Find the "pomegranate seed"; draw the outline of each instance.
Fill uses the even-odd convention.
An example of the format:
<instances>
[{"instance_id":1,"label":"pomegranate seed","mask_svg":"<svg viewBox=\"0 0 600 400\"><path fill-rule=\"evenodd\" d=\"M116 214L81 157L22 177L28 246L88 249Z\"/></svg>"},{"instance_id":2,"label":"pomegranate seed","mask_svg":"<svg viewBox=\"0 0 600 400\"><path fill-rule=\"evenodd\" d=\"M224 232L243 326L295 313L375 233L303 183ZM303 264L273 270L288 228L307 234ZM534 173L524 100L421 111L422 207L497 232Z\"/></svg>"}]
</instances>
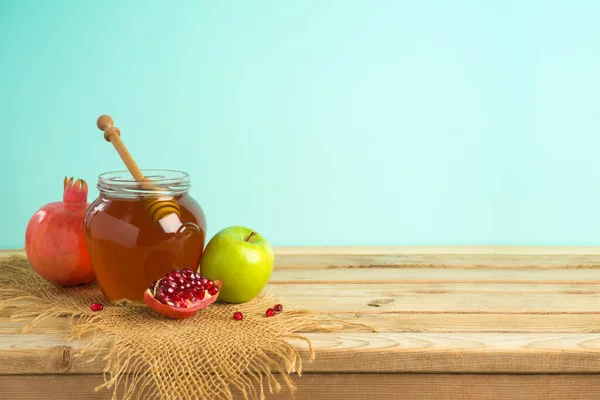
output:
<instances>
[{"instance_id":1,"label":"pomegranate seed","mask_svg":"<svg viewBox=\"0 0 600 400\"><path fill-rule=\"evenodd\" d=\"M208 280L206 284L205 283L205 288L208 290L212 287L214 286L214 282L212 280Z\"/></svg>"},{"instance_id":2,"label":"pomegranate seed","mask_svg":"<svg viewBox=\"0 0 600 400\"><path fill-rule=\"evenodd\" d=\"M201 277L201 282L202 286L206 286L206 285L208 282L209 281L208 278L205 277Z\"/></svg>"},{"instance_id":3,"label":"pomegranate seed","mask_svg":"<svg viewBox=\"0 0 600 400\"><path fill-rule=\"evenodd\" d=\"M275 310L273 308L269 308L268 310L267 308L266 314L265 312L267 318L268 317L273 317L271 316L275 315Z\"/></svg>"},{"instance_id":4,"label":"pomegranate seed","mask_svg":"<svg viewBox=\"0 0 600 400\"><path fill-rule=\"evenodd\" d=\"M280 304L278 304L273 307L276 312L282 312L283 310L283 306Z\"/></svg>"},{"instance_id":5,"label":"pomegranate seed","mask_svg":"<svg viewBox=\"0 0 600 400\"><path fill-rule=\"evenodd\" d=\"M196 273L195 272L194 277L196 280L201 280L202 276L198 273Z\"/></svg>"},{"instance_id":6,"label":"pomegranate seed","mask_svg":"<svg viewBox=\"0 0 600 400\"><path fill-rule=\"evenodd\" d=\"M233 316L234 319L238 321L243 320L243 314L240 312L235 312Z\"/></svg>"},{"instance_id":7,"label":"pomegranate seed","mask_svg":"<svg viewBox=\"0 0 600 400\"><path fill-rule=\"evenodd\" d=\"M199 300L203 300L205 298L206 292L203 290L201 290L198 294L197 296Z\"/></svg>"},{"instance_id":8,"label":"pomegranate seed","mask_svg":"<svg viewBox=\"0 0 600 400\"><path fill-rule=\"evenodd\" d=\"M90 307L92 311L96 312L99 311L103 310L104 307L103 304L97 303L92 303Z\"/></svg>"},{"instance_id":9,"label":"pomegranate seed","mask_svg":"<svg viewBox=\"0 0 600 400\"><path fill-rule=\"evenodd\" d=\"M176 279L170 274L168 274L165 279L168 281L173 281Z\"/></svg>"},{"instance_id":10,"label":"pomegranate seed","mask_svg":"<svg viewBox=\"0 0 600 400\"><path fill-rule=\"evenodd\" d=\"M212 295L213 295L217 294L219 290L218 286L211 286L208 290L208 292Z\"/></svg>"}]
</instances>

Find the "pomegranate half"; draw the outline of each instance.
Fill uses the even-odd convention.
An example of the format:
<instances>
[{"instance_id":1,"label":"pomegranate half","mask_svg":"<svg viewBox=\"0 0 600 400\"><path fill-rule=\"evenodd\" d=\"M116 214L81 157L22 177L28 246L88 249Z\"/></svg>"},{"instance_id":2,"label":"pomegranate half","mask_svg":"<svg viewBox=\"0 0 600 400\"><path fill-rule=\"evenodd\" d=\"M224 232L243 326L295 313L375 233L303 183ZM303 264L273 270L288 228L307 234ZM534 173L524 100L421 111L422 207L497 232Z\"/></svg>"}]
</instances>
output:
<instances>
[{"instance_id":1,"label":"pomegranate half","mask_svg":"<svg viewBox=\"0 0 600 400\"><path fill-rule=\"evenodd\" d=\"M174 270L168 273L162 278L154 282L145 292L143 298L145 303L154 311L164 316L171 318L187 318L192 316L202 309L216 301L221 288L221 281L211 281L188 268L181 270Z\"/></svg>"},{"instance_id":2,"label":"pomegranate half","mask_svg":"<svg viewBox=\"0 0 600 400\"><path fill-rule=\"evenodd\" d=\"M96 278L89 259L84 236L84 218L89 205L87 201L88 187L85 181L80 179L74 181L65 177L64 182L63 201L50 203L43 206L32 216L28 223L25 238L25 249L27 257L33 269L44 279L57 285L66 287L92 283Z\"/></svg>"}]
</instances>

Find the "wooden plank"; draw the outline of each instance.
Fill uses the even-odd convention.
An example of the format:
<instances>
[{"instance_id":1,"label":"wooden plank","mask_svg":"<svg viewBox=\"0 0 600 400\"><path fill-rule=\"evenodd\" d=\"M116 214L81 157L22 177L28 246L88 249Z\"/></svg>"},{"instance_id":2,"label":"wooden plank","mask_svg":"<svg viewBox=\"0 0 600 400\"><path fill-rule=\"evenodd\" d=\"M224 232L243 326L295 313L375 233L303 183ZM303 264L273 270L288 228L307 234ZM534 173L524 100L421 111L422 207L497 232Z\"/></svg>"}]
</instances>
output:
<instances>
[{"instance_id":1,"label":"wooden plank","mask_svg":"<svg viewBox=\"0 0 600 400\"><path fill-rule=\"evenodd\" d=\"M600 287L596 285L566 285L472 284L457 285L453 284L326 284L311 287L307 285L280 284L268 286L268 290L276 297L281 297L286 303L322 313L426 313L511 313L515 314L530 313L600 313Z\"/></svg>"},{"instance_id":2,"label":"wooden plank","mask_svg":"<svg viewBox=\"0 0 600 400\"><path fill-rule=\"evenodd\" d=\"M339 283L360 283L364 284L379 283L393 284L398 283L406 284L431 283L450 283L454 284L471 283L481 283L548 284L600 284L600 269L574 269L570 268L554 269L522 269L516 270L505 268L490 268L474 269L452 268L416 268L402 267L378 268L322 268L308 271L302 267L291 267L287 268L276 268L273 272L269 284L307 284L311 285Z\"/></svg>"},{"instance_id":3,"label":"wooden plank","mask_svg":"<svg viewBox=\"0 0 600 400\"><path fill-rule=\"evenodd\" d=\"M463 332L470 333L600 333L600 314L510 314L488 314L416 313L412 314L406 313L374 314L348 313L344 314L332 314L332 316L349 322L365 324L374 328L381 332L459 333Z\"/></svg>"},{"instance_id":4,"label":"wooden plank","mask_svg":"<svg viewBox=\"0 0 600 400\"><path fill-rule=\"evenodd\" d=\"M546 268L561 268L600 267L600 247L552 246L392 246L374 246L338 247L325 246L321 247L276 247L276 265L280 267L292 267L303 266L308 268L326 266L331 268L398 266L425 266L474 268L499 267L516 269L525 267Z\"/></svg>"},{"instance_id":5,"label":"wooden plank","mask_svg":"<svg viewBox=\"0 0 600 400\"><path fill-rule=\"evenodd\" d=\"M344 314L331 314L331 316L351 323L365 324L374 328L381 332L393 332L404 333L408 332L437 333L441 332L452 333L468 332L473 333L600 333L600 314L463 314L439 313L392 313L376 314L346 313ZM51 334L64 337L68 334L69 326L67 318L51 318L44 321L30 331L31 334ZM24 323L0 317L0 334L19 334Z\"/></svg>"},{"instance_id":6,"label":"wooden plank","mask_svg":"<svg viewBox=\"0 0 600 400\"><path fill-rule=\"evenodd\" d=\"M437 333L441 332L452 333L468 332L473 333L600 333L600 314L462 314L440 313L389 313L377 314L345 313L343 314L331 314L331 316L351 323L365 324L374 328L381 332L393 332L404 333L408 332ZM70 327L67 318L60 317L46 320L31 330L32 334L50 334L62 336L66 336ZM0 317L0 334L19 334L24 323Z\"/></svg>"},{"instance_id":7,"label":"wooden plank","mask_svg":"<svg viewBox=\"0 0 600 400\"><path fill-rule=\"evenodd\" d=\"M600 379L593 375L495 375L443 374L307 374L299 378L294 378L297 388L293 395L286 389L279 394L267 395L267 400L336 400L359 399L395 400L400 399L423 400L503 400L508 399L531 400L551 400L555 399L586 400L600 399ZM94 392L93 388L103 382L100 375L79 376L75 375L56 375L36 376L19 375L15 376L0 376L0 397L4 400L36 400L42 398L49 400L110 400L112 391L107 390Z\"/></svg>"},{"instance_id":8,"label":"wooden plank","mask_svg":"<svg viewBox=\"0 0 600 400\"><path fill-rule=\"evenodd\" d=\"M600 256L600 246L490 246L483 245L479 246L273 246L275 253L282 256L291 255L307 255L311 256L330 255L356 256L365 255L395 255L399 254L414 255L478 255L517 256L521 255L546 256L585 256L589 255ZM15 253L25 254L23 249L0 249L0 256Z\"/></svg>"},{"instance_id":9,"label":"wooden plank","mask_svg":"<svg viewBox=\"0 0 600 400\"><path fill-rule=\"evenodd\" d=\"M368 259L345 258L345 260L337 259L333 260L316 257L303 257L302 260L280 257L279 262L274 271L270 282L278 284L292 282L302 284L308 284L327 283L331 281L342 282L353 282L360 281L365 283L378 282L392 283L396 282L401 283L443 282L454 283L470 282L505 283L531 282L542 283L600 283L600 268L592 268L597 265L588 265L589 268L564 268L559 265L547 265L548 268L541 268L539 264L536 268L521 268L516 272L511 268L501 268L490 265L484 268L451 268L453 260L445 260L449 264L415 268L408 265L399 263L389 259L383 262L384 267L368 264ZM0 249L0 258L6 257L14 253ZM307 269L319 269L320 271L307 271ZM23 255L22 251L13 254ZM579 262L583 260L570 260Z\"/></svg>"},{"instance_id":10,"label":"wooden plank","mask_svg":"<svg viewBox=\"0 0 600 400\"><path fill-rule=\"evenodd\" d=\"M564 247L526 247L508 248L483 246L479 247L456 248L452 247L401 247L379 248L375 247L307 248L275 248L275 260L277 268L299 267L312 268L361 268L384 267L419 267L486 268L600 268L600 247ZM0 250L0 256L6 257L12 254L24 254L22 250Z\"/></svg>"},{"instance_id":11,"label":"wooden plank","mask_svg":"<svg viewBox=\"0 0 600 400\"><path fill-rule=\"evenodd\" d=\"M276 299L280 299L286 308L291 309L300 308L323 314L388 314L392 313L461 314L586 314L595 315L600 314L600 285L564 284L531 285L515 284L472 284L466 283L460 285L450 284L324 284L315 286L287 284L268 285L267 290Z\"/></svg>"},{"instance_id":12,"label":"wooden plank","mask_svg":"<svg viewBox=\"0 0 600 400\"><path fill-rule=\"evenodd\" d=\"M542 314L548 315L571 314L584 314L595 315L600 314L600 285L549 284L545 285L501 284L369 284L325 284L316 286L288 284L268 285L268 290L276 299L280 299L288 309L301 308L324 314L388 314L392 313L419 314Z\"/></svg>"},{"instance_id":13,"label":"wooden plank","mask_svg":"<svg viewBox=\"0 0 600 400\"><path fill-rule=\"evenodd\" d=\"M58 337L63 337L67 336L70 330L70 325L67 317L56 317L43 320L29 331L28 334L34 335L35 334L55 335ZM0 316L0 335L19 335L25 323L21 321L18 321L6 316Z\"/></svg>"},{"instance_id":14,"label":"wooden plank","mask_svg":"<svg viewBox=\"0 0 600 400\"><path fill-rule=\"evenodd\" d=\"M313 345L317 352L318 362L306 364L304 369L308 372L326 372L330 373L349 372L413 373L600 373L600 338L594 334L475 334L463 333L457 334L441 333L437 334L425 333L410 334L404 333L345 333L335 334L307 333L306 336L313 341ZM305 344L299 341L294 343L298 348L305 348Z\"/></svg>"},{"instance_id":15,"label":"wooden plank","mask_svg":"<svg viewBox=\"0 0 600 400\"><path fill-rule=\"evenodd\" d=\"M0 249L0 258L4 258L9 257L13 255L20 255L25 256L25 254L24 250L20 249L13 249L15 250L9 249Z\"/></svg>"},{"instance_id":16,"label":"wooden plank","mask_svg":"<svg viewBox=\"0 0 600 400\"><path fill-rule=\"evenodd\" d=\"M364 372L391 373L600 373L600 337L596 334L548 334L398 333L306 333L316 350L317 361L304 363L304 371L316 373L360 373ZM99 358L89 363L87 357L73 357L77 350L84 346L85 341L76 341L68 344L53 335L0 335L0 374L101 373L105 363ZM300 350L303 358L307 359L307 348L304 342L295 340L291 343Z\"/></svg>"},{"instance_id":17,"label":"wooden plank","mask_svg":"<svg viewBox=\"0 0 600 400\"><path fill-rule=\"evenodd\" d=\"M311 255L292 255L276 255L275 262L276 268L294 268L303 267L308 269L315 268L377 268L392 267L396 268L404 266L410 267L441 268L509 268L513 269L530 268L600 268L600 256L588 254L582 255L561 254L557 255L517 255L495 254L474 255L468 254L461 255L451 254L396 254L374 255L339 255L335 254Z\"/></svg>"}]
</instances>

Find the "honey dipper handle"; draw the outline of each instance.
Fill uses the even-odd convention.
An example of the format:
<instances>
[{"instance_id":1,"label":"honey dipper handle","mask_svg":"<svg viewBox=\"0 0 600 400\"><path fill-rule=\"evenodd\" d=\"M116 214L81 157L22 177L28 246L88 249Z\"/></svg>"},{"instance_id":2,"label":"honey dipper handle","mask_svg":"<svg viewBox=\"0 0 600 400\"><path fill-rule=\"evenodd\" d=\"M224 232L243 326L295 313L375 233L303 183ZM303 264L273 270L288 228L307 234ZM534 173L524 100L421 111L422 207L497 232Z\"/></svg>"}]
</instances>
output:
<instances>
[{"instance_id":1,"label":"honey dipper handle","mask_svg":"<svg viewBox=\"0 0 600 400\"><path fill-rule=\"evenodd\" d=\"M120 130L116 127L114 127L114 120L108 115L103 115L98 118L97 123L98 128L104 132L104 138L108 141L112 143L126 166L137 182L145 182L146 180L135 161L120 138Z\"/></svg>"},{"instance_id":2,"label":"honey dipper handle","mask_svg":"<svg viewBox=\"0 0 600 400\"><path fill-rule=\"evenodd\" d=\"M145 209L152 221L162 227L165 232L172 233L179 235L186 235L190 233L196 233L200 232L199 226L191 222L182 223L181 218L181 213L179 205L173 197L144 196L143 200ZM104 132L104 138L112 144L134 178L143 189L156 190L150 180L144 177L138 166L120 138L120 130L114 126L114 120L108 115L101 115L97 121L97 127Z\"/></svg>"}]
</instances>

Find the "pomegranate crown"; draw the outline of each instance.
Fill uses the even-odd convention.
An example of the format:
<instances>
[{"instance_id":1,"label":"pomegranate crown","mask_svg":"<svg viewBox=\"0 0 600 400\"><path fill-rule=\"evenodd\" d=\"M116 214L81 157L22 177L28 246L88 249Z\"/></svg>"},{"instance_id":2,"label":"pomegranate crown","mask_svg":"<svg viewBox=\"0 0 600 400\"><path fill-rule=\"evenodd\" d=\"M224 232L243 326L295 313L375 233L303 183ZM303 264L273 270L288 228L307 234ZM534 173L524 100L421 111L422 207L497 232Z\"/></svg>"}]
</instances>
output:
<instances>
[{"instance_id":1,"label":"pomegranate crown","mask_svg":"<svg viewBox=\"0 0 600 400\"><path fill-rule=\"evenodd\" d=\"M63 202L68 203L76 204L83 203L87 203L88 187L86 182L82 179L78 179L74 182L73 177L69 178L65 177L64 179L64 183Z\"/></svg>"}]
</instances>

